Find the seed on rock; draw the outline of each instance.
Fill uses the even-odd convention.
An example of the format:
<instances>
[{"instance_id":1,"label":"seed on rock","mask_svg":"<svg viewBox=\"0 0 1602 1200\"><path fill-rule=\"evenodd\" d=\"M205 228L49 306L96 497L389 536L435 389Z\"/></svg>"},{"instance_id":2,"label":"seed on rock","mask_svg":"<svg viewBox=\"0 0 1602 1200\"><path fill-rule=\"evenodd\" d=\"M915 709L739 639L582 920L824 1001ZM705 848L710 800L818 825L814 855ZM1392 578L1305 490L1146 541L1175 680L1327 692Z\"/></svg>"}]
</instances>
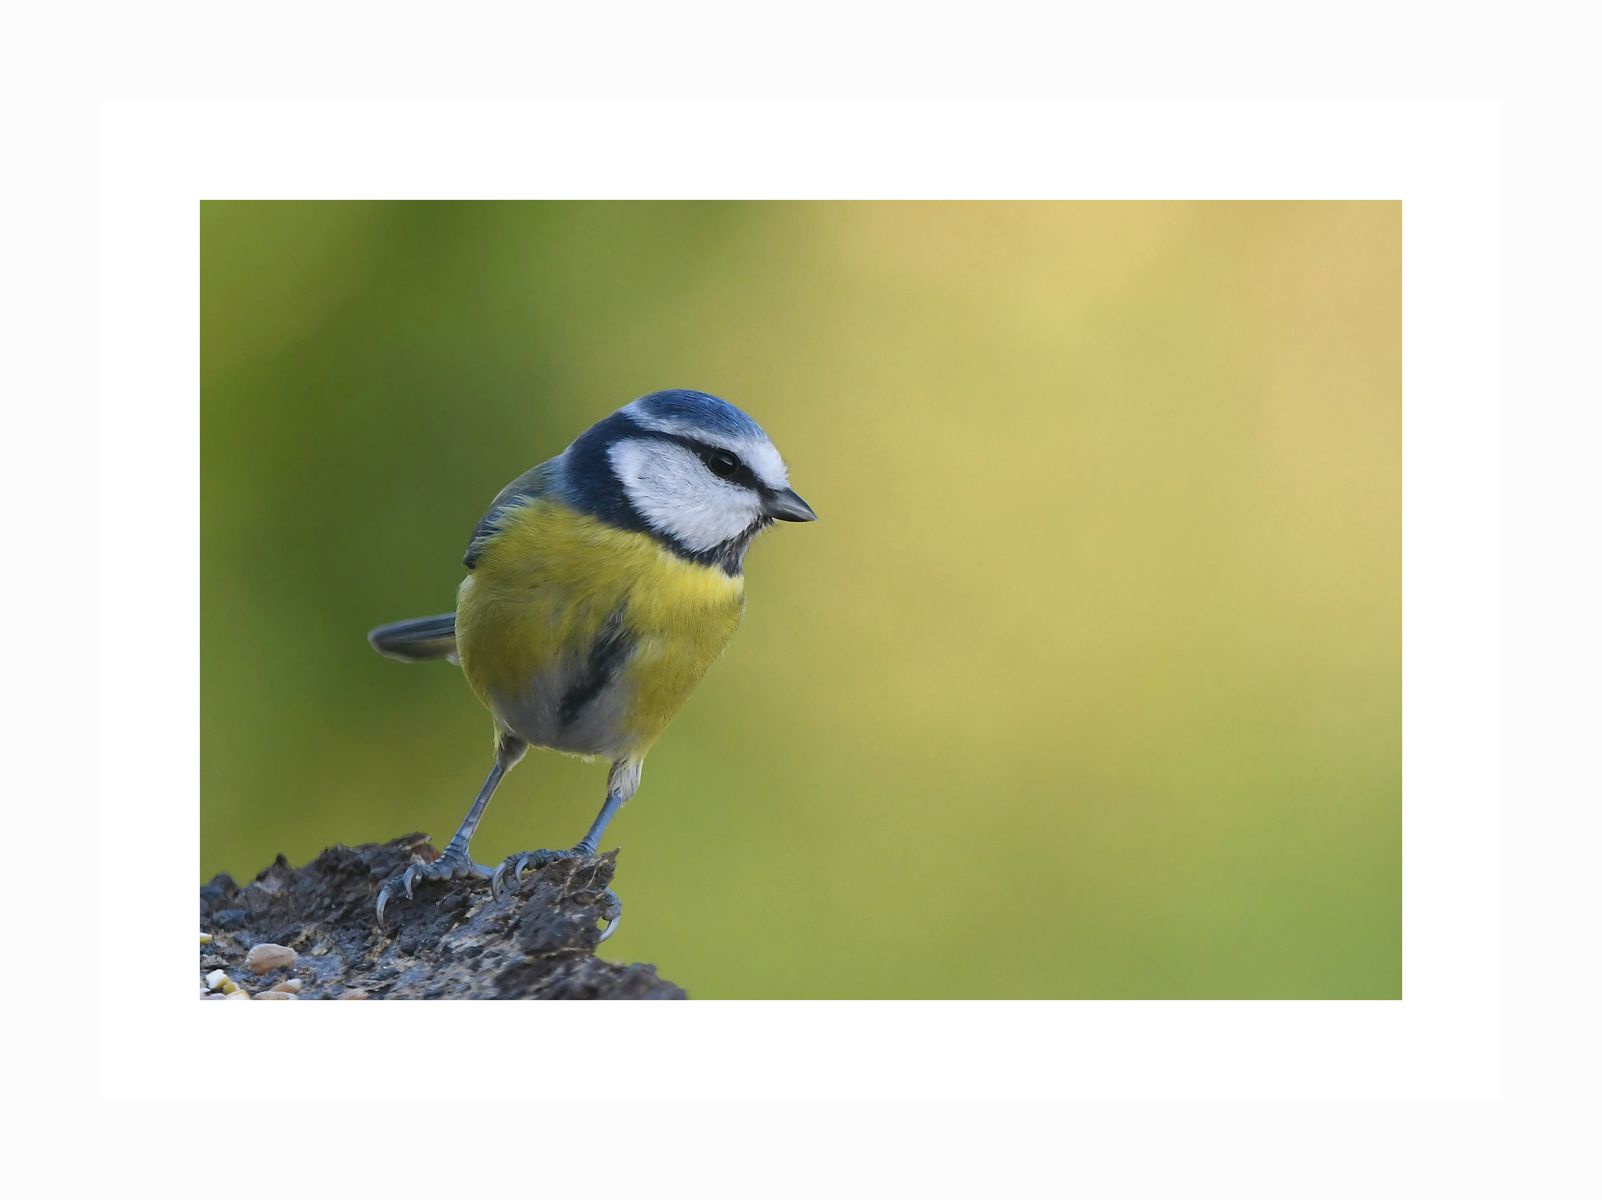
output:
<instances>
[{"instance_id":1,"label":"seed on rock","mask_svg":"<svg viewBox=\"0 0 1602 1200\"><path fill-rule=\"evenodd\" d=\"M207 988L213 991L222 989L229 981L229 975L223 969L217 969L210 972L204 977Z\"/></svg>"},{"instance_id":2,"label":"seed on rock","mask_svg":"<svg viewBox=\"0 0 1602 1200\"><path fill-rule=\"evenodd\" d=\"M281 991L273 989L258 993L253 998L257 1000L298 1000L298 996L294 992Z\"/></svg>"},{"instance_id":3,"label":"seed on rock","mask_svg":"<svg viewBox=\"0 0 1602 1200\"><path fill-rule=\"evenodd\" d=\"M269 991L295 994L300 992L302 988L302 981L298 979L287 979L271 987Z\"/></svg>"},{"instance_id":4,"label":"seed on rock","mask_svg":"<svg viewBox=\"0 0 1602 1200\"><path fill-rule=\"evenodd\" d=\"M245 968L255 974L263 974L280 967L293 965L297 958L296 952L288 947L272 943L261 943L252 947L245 958Z\"/></svg>"}]
</instances>

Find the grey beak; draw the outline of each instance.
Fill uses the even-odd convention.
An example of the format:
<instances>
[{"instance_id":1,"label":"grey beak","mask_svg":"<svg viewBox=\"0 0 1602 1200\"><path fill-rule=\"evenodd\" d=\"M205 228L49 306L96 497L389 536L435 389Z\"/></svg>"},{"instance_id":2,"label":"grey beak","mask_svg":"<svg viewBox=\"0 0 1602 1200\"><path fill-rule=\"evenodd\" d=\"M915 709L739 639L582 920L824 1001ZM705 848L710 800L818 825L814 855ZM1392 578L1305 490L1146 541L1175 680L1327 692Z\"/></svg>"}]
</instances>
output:
<instances>
[{"instance_id":1,"label":"grey beak","mask_svg":"<svg viewBox=\"0 0 1602 1200\"><path fill-rule=\"evenodd\" d=\"M804 522L817 520L817 516L810 506L793 490L787 489L768 496L765 502L765 512L775 519L794 522Z\"/></svg>"}]
</instances>

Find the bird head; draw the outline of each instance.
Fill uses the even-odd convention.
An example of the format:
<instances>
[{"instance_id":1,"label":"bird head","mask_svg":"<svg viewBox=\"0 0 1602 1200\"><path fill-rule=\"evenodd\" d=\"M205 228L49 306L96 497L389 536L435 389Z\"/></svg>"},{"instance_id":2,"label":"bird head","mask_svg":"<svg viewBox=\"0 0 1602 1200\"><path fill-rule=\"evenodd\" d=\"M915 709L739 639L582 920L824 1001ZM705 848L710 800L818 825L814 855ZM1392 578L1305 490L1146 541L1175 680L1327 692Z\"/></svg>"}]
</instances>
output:
<instances>
[{"instance_id":1,"label":"bird head","mask_svg":"<svg viewBox=\"0 0 1602 1200\"><path fill-rule=\"evenodd\" d=\"M789 485L785 464L769 437L753 419L726 401L699 391L669 390L643 396L587 431L565 452L567 489L576 506L623 527L647 532L683 556L737 573L751 539L774 521L812 521L817 515Z\"/></svg>"}]
</instances>

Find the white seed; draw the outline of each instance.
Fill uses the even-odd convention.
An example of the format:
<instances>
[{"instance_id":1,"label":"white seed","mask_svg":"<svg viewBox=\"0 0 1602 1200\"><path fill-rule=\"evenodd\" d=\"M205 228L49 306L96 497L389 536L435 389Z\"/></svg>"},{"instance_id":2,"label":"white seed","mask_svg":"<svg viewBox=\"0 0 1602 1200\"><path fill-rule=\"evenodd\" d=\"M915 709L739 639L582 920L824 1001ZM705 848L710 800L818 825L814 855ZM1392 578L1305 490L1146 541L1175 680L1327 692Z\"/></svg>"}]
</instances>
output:
<instances>
[{"instance_id":1,"label":"white seed","mask_svg":"<svg viewBox=\"0 0 1602 1200\"><path fill-rule=\"evenodd\" d=\"M297 958L296 952L288 947L272 943L262 943L252 947L245 958L245 968L255 974L263 974L280 967L293 965Z\"/></svg>"},{"instance_id":2,"label":"white seed","mask_svg":"<svg viewBox=\"0 0 1602 1200\"><path fill-rule=\"evenodd\" d=\"M273 989L259 993L254 996L254 1000L298 1000L298 996L294 992L282 991Z\"/></svg>"},{"instance_id":3,"label":"white seed","mask_svg":"<svg viewBox=\"0 0 1602 1200\"><path fill-rule=\"evenodd\" d=\"M214 991L220 989L230 979L225 970L217 969L208 973L205 977L205 981L207 988Z\"/></svg>"}]
</instances>

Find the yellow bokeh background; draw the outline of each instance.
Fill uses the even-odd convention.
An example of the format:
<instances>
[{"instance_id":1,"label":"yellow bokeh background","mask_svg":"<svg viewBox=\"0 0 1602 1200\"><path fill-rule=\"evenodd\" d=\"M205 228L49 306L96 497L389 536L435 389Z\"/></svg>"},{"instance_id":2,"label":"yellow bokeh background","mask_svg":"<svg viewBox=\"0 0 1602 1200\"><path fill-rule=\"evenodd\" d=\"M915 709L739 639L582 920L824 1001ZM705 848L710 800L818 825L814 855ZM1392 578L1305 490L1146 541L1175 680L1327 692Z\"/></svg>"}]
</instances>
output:
<instances>
[{"instance_id":1,"label":"yellow bokeh background","mask_svg":"<svg viewBox=\"0 0 1602 1200\"><path fill-rule=\"evenodd\" d=\"M651 962L697 997L1397 997L1401 990L1400 205L1392 202L212 203L202 205L202 878L222 869L246 879L281 851L300 863L330 844L453 831L489 764L490 722L453 667L381 660L363 640L372 624L450 609L467 535L499 487L626 401L661 387L697 387L730 399L766 426L821 521L768 531L748 556L746 624L651 756L640 793L610 828L627 916L608 954ZM602 800L606 767L536 752L504 784L473 844L480 861L577 840Z\"/></svg>"}]
</instances>

